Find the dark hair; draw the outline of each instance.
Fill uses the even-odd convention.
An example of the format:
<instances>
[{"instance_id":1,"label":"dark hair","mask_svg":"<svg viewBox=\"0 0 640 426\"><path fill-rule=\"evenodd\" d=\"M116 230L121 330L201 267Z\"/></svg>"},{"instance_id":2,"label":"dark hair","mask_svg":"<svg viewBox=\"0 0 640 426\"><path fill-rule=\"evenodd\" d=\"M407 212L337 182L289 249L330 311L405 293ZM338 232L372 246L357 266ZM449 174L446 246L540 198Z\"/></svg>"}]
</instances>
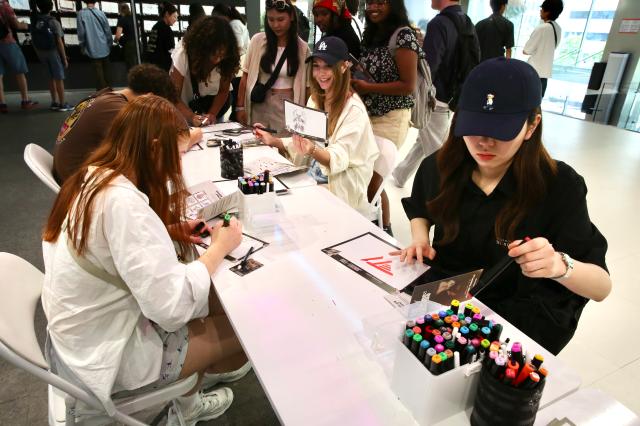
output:
<instances>
[{"instance_id":1,"label":"dark hair","mask_svg":"<svg viewBox=\"0 0 640 426\"><path fill-rule=\"evenodd\" d=\"M226 19L218 16L209 16L197 20L185 35L183 42L189 63L189 70L196 80L202 82L207 81L212 70L217 66L222 80L229 80L238 72L240 59L237 47L237 40L229 23ZM217 65L211 64L211 56L217 54L224 49L223 60ZM189 80L189 75L184 77Z\"/></svg>"},{"instance_id":2,"label":"dark hair","mask_svg":"<svg viewBox=\"0 0 640 426\"><path fill-rule=\"evenodd\" d=\"M286 13L290 16L292 20L287 37L287 45L283 53L286 57L287 65L287 75L292 78L297 73L299 65L298 48L298 23L296 10L290 0L284 0L290 6L284 11L277 11L279 12ZM268 23L268 18L267 14L269 10L277 10L275 9L267 9L264 18L264 27L267 40L267 44L266 49L261 58L260 63L260 67L262 71L270 75L275 64L275 60L277 53L277 36L270 27Z\"/></svg>"},{"instance_id":3,"label":"dark hair","mask_svg":"<svg viewBox=\"0 0 640 426\"><path fill-rule=\"evenodd\" d=\"M36 0L36 5L41 14L47 14L53 10L53 4L52 0Z\"/></svg>"},{"instance_id":4,"label":"dark hair","mask_svg":"<svg viewBox=\"0 0 640 426\"><path fill-rule=\"evenodd\" d=\"M330 32L333 32L339 29L346 28L351 26L351 20L338 15L332 10L319 6L315 7L327 10L331 15L331 25ZM315 29L317 26L314 21L314 38L315 36ZM326 34L329 35L331 34Z\"/></svg>"},{"instance_id":5,"label":"dark hair","mask_svg":"<svg viewBox=\"0 0 640 426\"><path fill-rule=\"evenodd\" d=\"M502 7L503 5L507 5L508 4L508 0L490 0L490 5L494 13L498 13Z\"/></svg>"},{"instance_id":6,"label":"dark hair","mask_svg":"<svg viewBox=\"0 0 640 426\"><path fill-rule=\"evenodd\" d=\"M231 21L235 20L239 20L246 25L246 21L239 12L234 6L227 5L223 3L217 3L214 7L212 11L212 15L216 14L222 16L227 17Z\"/></svg>"},{"instance_id":7,"label":"dark hair","mask_svg":"<svg viewBox=\"0 0 640 426\"><path fill-rule=\"evenodd\" d=\"M201 4L196 2L197 3L192 3L189 5L189 9L188 26L190 27L194 22L200 18L206 16L206 12Z\"/></svg>"},{"instance_id":8,"label":"dark hair","mask_svg":"<svg viewBox=\"0 0 640 426\"><path fill-rule=\"evenodd\" d=\"M83 255L87 248L96 197L108 188L109 183L121 175L133 180L136 187L148 197L150 207L158 216L165 226L179 223L184 216L186 188L182 175L178 142L179 138L190 135L188 125L173 105L166 100L156 96L150 95L139 97L127 103L117 115L101 144L72 176L64 182L55 201L43 233L43 240L50 242L56 242L61 232L66 232L72 245L79 254ZM178 241L182 255L189 253L188 232L184 226L173 226L167 229L173 240ZM94 171L89 171L89 166L95 166ZM62 228L66 219L66 230Z\"/></svg>"},{"instance_id":9,"label":"dark hair","mask_svg":"<svg viewBox=\"0 0 640 426\"><path fill-rule=\"evenodd\" d=\"M526 140L514 156L510 167L514 177L516 187L513 197L506 203L497 216L494 230L496 238L515 239L516 229L530 210L544 198L551 179L557 173L557 167L542 143L542 120L530 138ZM459 211L465 187L472 177L472 173L477 165L467 148L463 137L455 137L452 130L437 155L437 165L440 178L440 188L438 196L426 204L435 222L443 226L443 239L437 243L446 244L455 240L459 231ZM533 123L542 110L538 107L530 113L527 123ZM454 114L450 129L454 129L457 114Z\"/></svg>"},{"instance_id":10,"label":"dark hair","mask_svg":"<svg viewBox=\"0 0 640 426\"><path fill-rule=\"evenodd\" d=\"M177 102L177 97L175 88L167 72L155 65L147 63L143 63L135 66L130 69L127 76L128 87L136 94L139 95L150 93L166 99L173 103Z\"/></svg>"},{"instance_id":11,"label":"dark hair","mask_svg":"<svg viewBox=\"0 0 640 426\"><path fill-rule=\"evenodd\" d=\"M549 19L553 21L557 19L563 10L563 0L544 0L541 6L543 10L549 13Z\"/></svg>"},{"instance_id":12,"label":"dark hair","mask_svg":"<svg viewBox=\"0 0 640 426\"><path fill-rule=\"evenodd\" d=\"M367 14L365 18L365 29L362 38L362 45L370 47L382 46L388 44L390 38L394 31L399 28L410 25L406 8L404 4L403 0L388 0L390 7L390 12L385 21L380 24L376 24L372 23Z\"/></svg>"},{"instance_id":13,"label":"dark hair","mask_svg":"<svg viewBox=\"0 0 640 426\"><path fill-rule=\"evenodd\" d=\"M165 1L159 4L159 15L161 19L165 17L165 14L171 15L174 13L178 12L178 10L175 5L169 2Z\"/></svg>"}]
</instances>

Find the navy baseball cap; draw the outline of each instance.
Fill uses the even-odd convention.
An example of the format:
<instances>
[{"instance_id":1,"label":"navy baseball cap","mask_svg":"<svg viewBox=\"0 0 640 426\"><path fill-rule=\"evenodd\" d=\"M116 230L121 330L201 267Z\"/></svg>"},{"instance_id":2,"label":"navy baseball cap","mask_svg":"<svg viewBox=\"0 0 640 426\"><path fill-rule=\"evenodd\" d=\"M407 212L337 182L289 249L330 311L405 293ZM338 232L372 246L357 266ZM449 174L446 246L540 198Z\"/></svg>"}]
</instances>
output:
<instances>
[{"instance_id":1,"label":"navy baseball cap","mask_svg":"<svg viewBox=\"0 0 640 426\"><path fill-rule=\"evenodd\" d=\"M455 136L483 136L505 141L510 141L518 135L531 112L541 105L542 95L540 78L532 66L525 62L515 59L508 59L504 57L499 57L483 61L471 71L464 82L457 108L456 125L454 131Z\"/></svg>"},{"instance_id":2,"label":"navy baseball cap","mask_svg":"<svg viewBox=\"0 0 640 426\"><path fill-rule=\"evenodd\" d=\"M337 37L331 36L327 36L318 41L318 42L315 46L312 55L307 58L306 62L311 61L313 57L321 59L331 66L335 65L338 61L345 61L349 60L349 52L347 46L343 40Z\"/></svg>"}]
</instances>

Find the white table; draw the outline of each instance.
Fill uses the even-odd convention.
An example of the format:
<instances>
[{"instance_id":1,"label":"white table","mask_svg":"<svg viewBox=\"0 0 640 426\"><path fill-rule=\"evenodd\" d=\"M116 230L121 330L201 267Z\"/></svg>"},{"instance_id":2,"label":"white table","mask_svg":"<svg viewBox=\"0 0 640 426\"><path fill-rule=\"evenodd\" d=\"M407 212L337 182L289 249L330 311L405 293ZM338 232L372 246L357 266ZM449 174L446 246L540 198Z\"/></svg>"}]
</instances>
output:
<instances>
[{"instance_id":1,"label":"white table","mask_svg":"<svg viewBox=\"0 0 640 426\"><path fill-rule=\"evenodd\" d=\"M284 209L277 225L252 230L251 234L269 242L270 246L251 256L265 266L242 278L229 271L230 263L223 264L213 277L215 287L232 324L276 413L283 424L299 425L324 424L408 425L416 423L391 390L382 369L356 340L355 334L362 330L362 319L390 310L390 305L383 297L386 293L320 251L324 248L366 232L371 232L395 244L394 240L324 188L315 186L293 189L290 194L279 197ZM183 158L183 173L188 185L219 178L219 152L215 147L187 153ZM278 155L276 151L266 147L244 149L246 161L266 155ZM576 389L580 383L572 377L566 382L557 381L558 393L563 395Z\"/></svg>"},{"instance_id":2,"label":"white table","mask_svg":"<svg viewBox=\"0 0 640 426\"><path fill-rule=\"evenodd\" d=\"M593 389L585 388L578 391L544 409L539 411L536 417L535 425L543 426L547 425L556 419L560 420L567 419L576 425L583 426L615 425L618 426L640 426L640 420L637 415L612 397L597 389ZM560 425L566 424L561 422Z\"/></svg>"}]
</instances>

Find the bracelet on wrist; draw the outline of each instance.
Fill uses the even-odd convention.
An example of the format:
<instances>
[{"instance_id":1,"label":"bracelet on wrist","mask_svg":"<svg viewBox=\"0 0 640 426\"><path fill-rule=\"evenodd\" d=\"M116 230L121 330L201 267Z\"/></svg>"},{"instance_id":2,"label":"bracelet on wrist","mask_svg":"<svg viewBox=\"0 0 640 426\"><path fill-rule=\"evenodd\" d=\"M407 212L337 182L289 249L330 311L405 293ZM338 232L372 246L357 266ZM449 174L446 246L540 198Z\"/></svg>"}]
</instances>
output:
<instances>
[{"instance_id":1,"label":"bracelet on wrist","mask_svg":"<svg viewBox=\"0 0 640 426\"><path fill-rule=\"evenodd\" d=\"M316 150L317 146L314 142L312 150L310 151L308 155L312 157Z\"/></svg>"},{"instance_id":2,"label":"bracelet on wrist","mask_svg":"<svg viewBox=\"0 0 640 426\"><path fill-rule=\"evenodd\" d=\"M243 106L236 106L235 109L235 111L244 111L245 109L245 107Z\"/></svg>"}]
</instances>

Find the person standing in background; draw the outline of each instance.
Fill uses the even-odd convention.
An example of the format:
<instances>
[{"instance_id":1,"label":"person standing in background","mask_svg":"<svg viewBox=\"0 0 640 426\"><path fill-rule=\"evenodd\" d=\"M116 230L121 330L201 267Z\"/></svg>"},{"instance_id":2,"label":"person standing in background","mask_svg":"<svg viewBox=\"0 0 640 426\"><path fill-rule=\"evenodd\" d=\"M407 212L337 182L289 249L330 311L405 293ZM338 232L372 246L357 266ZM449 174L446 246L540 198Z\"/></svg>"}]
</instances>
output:
<instances>
[{"instance_id":1,"label":"person standing in background","mask_svg":"<svg viewBox=\"0 0 640 426\"><path fill-rule=\"evenodd\" d=\"M475 26L480 45L481 61L495 57L505 56L510 59L512 55L511 49L514 45L514 27L512 22L503 17L505 11L509 0L490 0L490 5L494 13L487 18L478 22Z\"/></svg>"},{"instance_id":2,"label":"person standing in background","mask_svg":"<svg viewBox=\"0 0 640 426\"><path fill-rule=\"evenodd\" d=\"M92 59L95 68L96 78L96 89L97 91L110 86L109 61L109 57L113 40L111 30L106 15L99 9L95 8L95 0L85 0L87 7L81 10L77 14L77 32L80 49L82 53Z\"/></svg>"},{"instance_id":3,"label":"person standing in background","mask_svg":"<svg viewBox=\"0 0 640 426\"><path fill-rule=\"evenodd\" d=\"M360 57L360 41L352 26L352 15L343 0L315 0L313 8L314 24L321 30L323 37L330 36L334 36L343 40L346 44L350 53L356 59Z\"/></svg>"},{"instance_id":4,"label":"person standing in background","mask_svg":"<svg viewBox=\"0 0 640 426\"><path fill-rule=\"evenodd\" d=\"M189 5L189 10L188 25L187 30L199 19L205 17L206 13L203 7L200 3L195 2Z\"/></svg>"},{"instance_id":5,"label":"person standing in background","mask_svg":"<svg viewBox=\"0 0 640 426\"><path fill-rule=\"evenodd\" d=\"M236 37L238 44L238 51L240 58L240 65L244 63L250 40L249 32L246 25L246 21L235 7L226 5L222 3L218 3L214 7L212 14L222 16L228 19L231 27ZM239 70L235 77L232 80L232 90L230 94L231 98L231 114L229 118L232 121L236 121L236 113L235 109L237 104L239 86L242 75L242 70Z\"/></svg>"},{"instance_id":6,"label":"person standing in background","mask_svg":"<svg viewBox=\"0 0 640 426\"><path fill-rule=\"evenodd\" d=\"M526 43L523 49L523 53L530 56L528 63L534 67L540 77L542 86L542 97L544 97L547 86L547 81L552 75L552 69L555 50L560 43L562 31L560 27L555 21L563 11L563 4L562 0L546 0L541 4L540 17L544 22L535 28L529 39Z\"/></svg>"},{"instance_id":7,"label":"person standing in background","mask_svg":"<svg viewBox=\"0 0 640 426\"><path fill-rule=\"evenodd\" d=\"M123 54L127 70L136 65L138 61L137 58L134 28L134 23L129 4L127 3L119 3L119 15L114 39L123 49Z\"/></svg>"},{"instance_id":8,"label":"person standing in background","mask_svg":"<svg viewBox=\"0 0 640 426\"><path fill-rule=\"evenodd\" d=\"M32 109L38 106L38 102L30 100L28 96L27 80L25 75L28 71L26 61L22 52L12 34L12 29L28 30L28 24L17 21L15 13L7 0L0 0L0 113L5 114L9 111L4 96L3 77L7 67L16 74L16 80L22 98L21 109Z\"/></svg>"},{"instance_id":9,"label":"person standing in background","mask_svg":"<svg viewBox=\"0 0 640 426\"><path fill-rule=\"evenodd\" d=\"M51 96L51 104L50 109L54 111L71 111L74 107L65 102L64 80L65 78L65 68L68 68L68 61L65 50L63 39L63 30L59 21L49 13L53 10L53 4L52 0L37 0L36 4L39 12L36 16L32 18L31 33L32 44L40 61L45 65L50 76L49 85L49 89Z\"/></svg>"},{"instance_id":10,"label":"person standing in background","mask_svg":"<svg viewBox=\"0 0 640 426\"><path fill-rule=\"evenodd\" d=\"M175 40L172 27L176 22L178 18L178 10L174 5L168 2L163 2L159 7L159 11L160 19L153 27L149 37L146 53L146 61L152 63L169 72L172 64L171 54L175 46Z\"/></svg>"}]
</instances>

